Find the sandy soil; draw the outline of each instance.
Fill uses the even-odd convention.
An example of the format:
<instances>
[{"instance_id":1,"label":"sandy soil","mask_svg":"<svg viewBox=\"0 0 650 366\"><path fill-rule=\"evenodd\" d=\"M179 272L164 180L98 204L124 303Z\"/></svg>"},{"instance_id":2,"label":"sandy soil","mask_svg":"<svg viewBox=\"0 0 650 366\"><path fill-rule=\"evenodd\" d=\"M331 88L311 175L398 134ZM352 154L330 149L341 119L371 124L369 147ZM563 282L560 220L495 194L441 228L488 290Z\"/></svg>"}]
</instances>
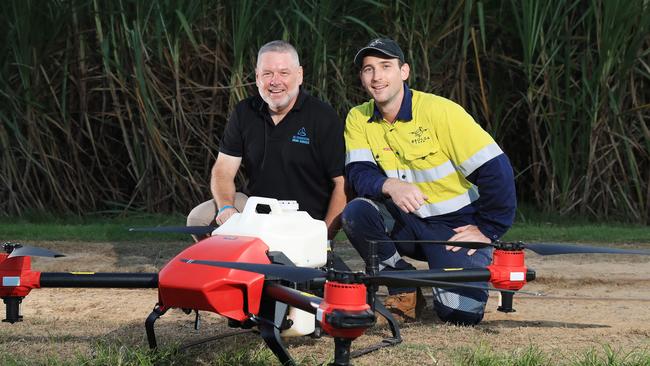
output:
<instances>
[{"instance_id":1,"label":"sandy soil","mask_svg":"<svg viewBox=\"0 0 650 366\"><path fill-rule=\"evenodd\" d=\"M624 354L636 349L650 351L650 256L606 255L588 255L542 256L528 254L526 263L537 271L537 280L527 285L525 290L545 293L543 298L520 294L515 297L515 313L506 314L496 311L498 296L492 295L484 321L476 328L441 325L430 309L420 322L405 324L402 329L403 343L397 347L386 348L354 360L355 365L388 364L450 364L451 349L481 347L501 352L520 352L532 345L552 355L554 363L560 363L590 349L602 351L605 344ZM0 352L6 352L39 362L53 355L60 359L72 361L79 355L91 355L98 340L145 348L147 343L143 324L157 300L156 290L88 289L37 289L23 301L22 312L25 321L11 325L6 323L0 324ZM165 264L167 260L184 248L186 244L78 243L74 242L56 243L43 242L29 244L54 249L69 256L55 260L36 258L32 269L44 272L75 271L122 272L154 272ZM230 331L221 317L204 313L200 332L193 329L193 316L174 310L164 315L155 325L160 344L186 344ZM295 358L306 364L319 364L332 359L333 343L331 338L314 339L303 337L287 341L289 350ZM221 350L244 347L263 348L263 342L252 333L205 344L201 349L206 351L195 362L206 363ZM379 342L389 334L386 328L375 327L353 343L353 350ZM336 249L353 267L360 268L361 262L349 245L341 244Z\"/></svg>"}]
</instances>

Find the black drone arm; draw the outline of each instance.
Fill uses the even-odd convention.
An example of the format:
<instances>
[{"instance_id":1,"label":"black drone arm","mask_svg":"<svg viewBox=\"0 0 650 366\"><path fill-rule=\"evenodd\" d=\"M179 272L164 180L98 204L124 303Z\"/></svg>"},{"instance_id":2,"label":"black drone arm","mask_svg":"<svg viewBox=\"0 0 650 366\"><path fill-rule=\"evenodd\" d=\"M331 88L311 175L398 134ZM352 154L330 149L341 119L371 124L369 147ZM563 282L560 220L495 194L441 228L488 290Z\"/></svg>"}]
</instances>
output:
<instances>
[{"instance_id":1,"label":"black drone arm","mask_svg":"<svg viewBox=\"0 0 650 366\"><path fill-rule=\"evenodd\" d=\"M54 272L43 272L40 276L40 287L45 288L158 288L158 273L105 273L83 272L64 272L60 273Z\"/></svg>"}]
</instances>

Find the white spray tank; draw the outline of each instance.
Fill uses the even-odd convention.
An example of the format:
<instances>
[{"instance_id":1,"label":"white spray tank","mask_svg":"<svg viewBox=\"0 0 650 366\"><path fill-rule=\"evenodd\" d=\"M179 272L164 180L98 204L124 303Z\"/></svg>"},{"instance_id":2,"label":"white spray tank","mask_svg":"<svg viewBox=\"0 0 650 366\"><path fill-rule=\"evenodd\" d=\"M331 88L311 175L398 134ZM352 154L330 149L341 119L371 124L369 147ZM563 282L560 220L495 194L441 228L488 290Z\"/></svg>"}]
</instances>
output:
<instances>
[{"instance_id":1,"label":"white spray tank","mask_svg":"<svg viewBox=\"0 0 650 366\"><path fill-rule=\"evenodd\" d=\"M214 230L213 234L250 236L260 238L269 247L269 251L279 251L284 253L296 266L313 268L317 268L326 264L327 258L327 228L324 221L313 219L306 211L298 211L298 203L294 201L279 201L275 199L254 196L248 198L244 210L240 213L235 213L221 226ZM280 334L284 337L297 336L309 334L315 330L315 315L290 306L288 318L293 321L293 326ZM267 214L258 214L256 210L259 204L269 206L271 211Z\"/></svg>"}]
</instances>

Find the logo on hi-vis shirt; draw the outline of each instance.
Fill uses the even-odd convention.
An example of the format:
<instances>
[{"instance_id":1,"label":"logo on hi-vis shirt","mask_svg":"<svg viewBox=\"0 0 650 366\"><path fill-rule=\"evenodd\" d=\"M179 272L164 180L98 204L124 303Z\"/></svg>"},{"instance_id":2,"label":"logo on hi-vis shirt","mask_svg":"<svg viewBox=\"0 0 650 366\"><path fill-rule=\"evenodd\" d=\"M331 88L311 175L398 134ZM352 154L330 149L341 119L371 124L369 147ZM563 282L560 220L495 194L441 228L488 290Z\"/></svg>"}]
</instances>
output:
<instances>
[{"instance_id":1,"label":"logo on hi-vis shirt","mask_svg":"<svg viewBox=\"0 0 650 366\"><path fill-rule=\"evenodd\" d=\"M425 132L429 130L420 126L417 130L408 133L410 134L414 136L414 137L410 142L413 144L420 144L425 142L430 139L430 136L426 135L425 136Z\"/></svg>"},{"instance_id":2,"label":"logo on hi-vis shirt","mask_svg":"<svg viewBox=\"0 0 650 366\"><path fill-rule=\"evenodd\" d=\"M304 127L303 127L299 129L297 133L293 136L291 141L303 144L310 144L310 140L308 136Z\"/></svg>"}]
</instances>

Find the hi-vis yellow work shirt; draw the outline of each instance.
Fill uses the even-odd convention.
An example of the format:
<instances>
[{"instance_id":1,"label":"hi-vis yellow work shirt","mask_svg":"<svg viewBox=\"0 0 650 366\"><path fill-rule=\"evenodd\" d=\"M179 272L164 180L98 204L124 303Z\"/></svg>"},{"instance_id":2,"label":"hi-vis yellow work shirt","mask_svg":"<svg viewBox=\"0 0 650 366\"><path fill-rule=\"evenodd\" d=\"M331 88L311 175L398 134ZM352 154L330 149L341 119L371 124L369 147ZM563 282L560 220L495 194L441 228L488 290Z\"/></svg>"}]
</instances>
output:
<instances>
[{"instance_id":1,"label":"hi-vis yellow work shirt","mask_svg":"<svg viewBox=\"0 0 650 366\"><path fill-rule=\"evenodd\" d=\"M381 168L386 176L415 184L428 197L427 201L415 214L421 218L454 212L468 205L479 197L475 187L465 178L486 162L503 153L499 147L488 133L482 129L462 107L446 98L406 88L405 98L412 97L412 119L408 121L398 119L392 124L382 119L374 119L374 101L372 100L354 108L348 113L345 130L346 152L346 164L358 162L367 162L375 164Z\"/></svg>"}]
</instances>

